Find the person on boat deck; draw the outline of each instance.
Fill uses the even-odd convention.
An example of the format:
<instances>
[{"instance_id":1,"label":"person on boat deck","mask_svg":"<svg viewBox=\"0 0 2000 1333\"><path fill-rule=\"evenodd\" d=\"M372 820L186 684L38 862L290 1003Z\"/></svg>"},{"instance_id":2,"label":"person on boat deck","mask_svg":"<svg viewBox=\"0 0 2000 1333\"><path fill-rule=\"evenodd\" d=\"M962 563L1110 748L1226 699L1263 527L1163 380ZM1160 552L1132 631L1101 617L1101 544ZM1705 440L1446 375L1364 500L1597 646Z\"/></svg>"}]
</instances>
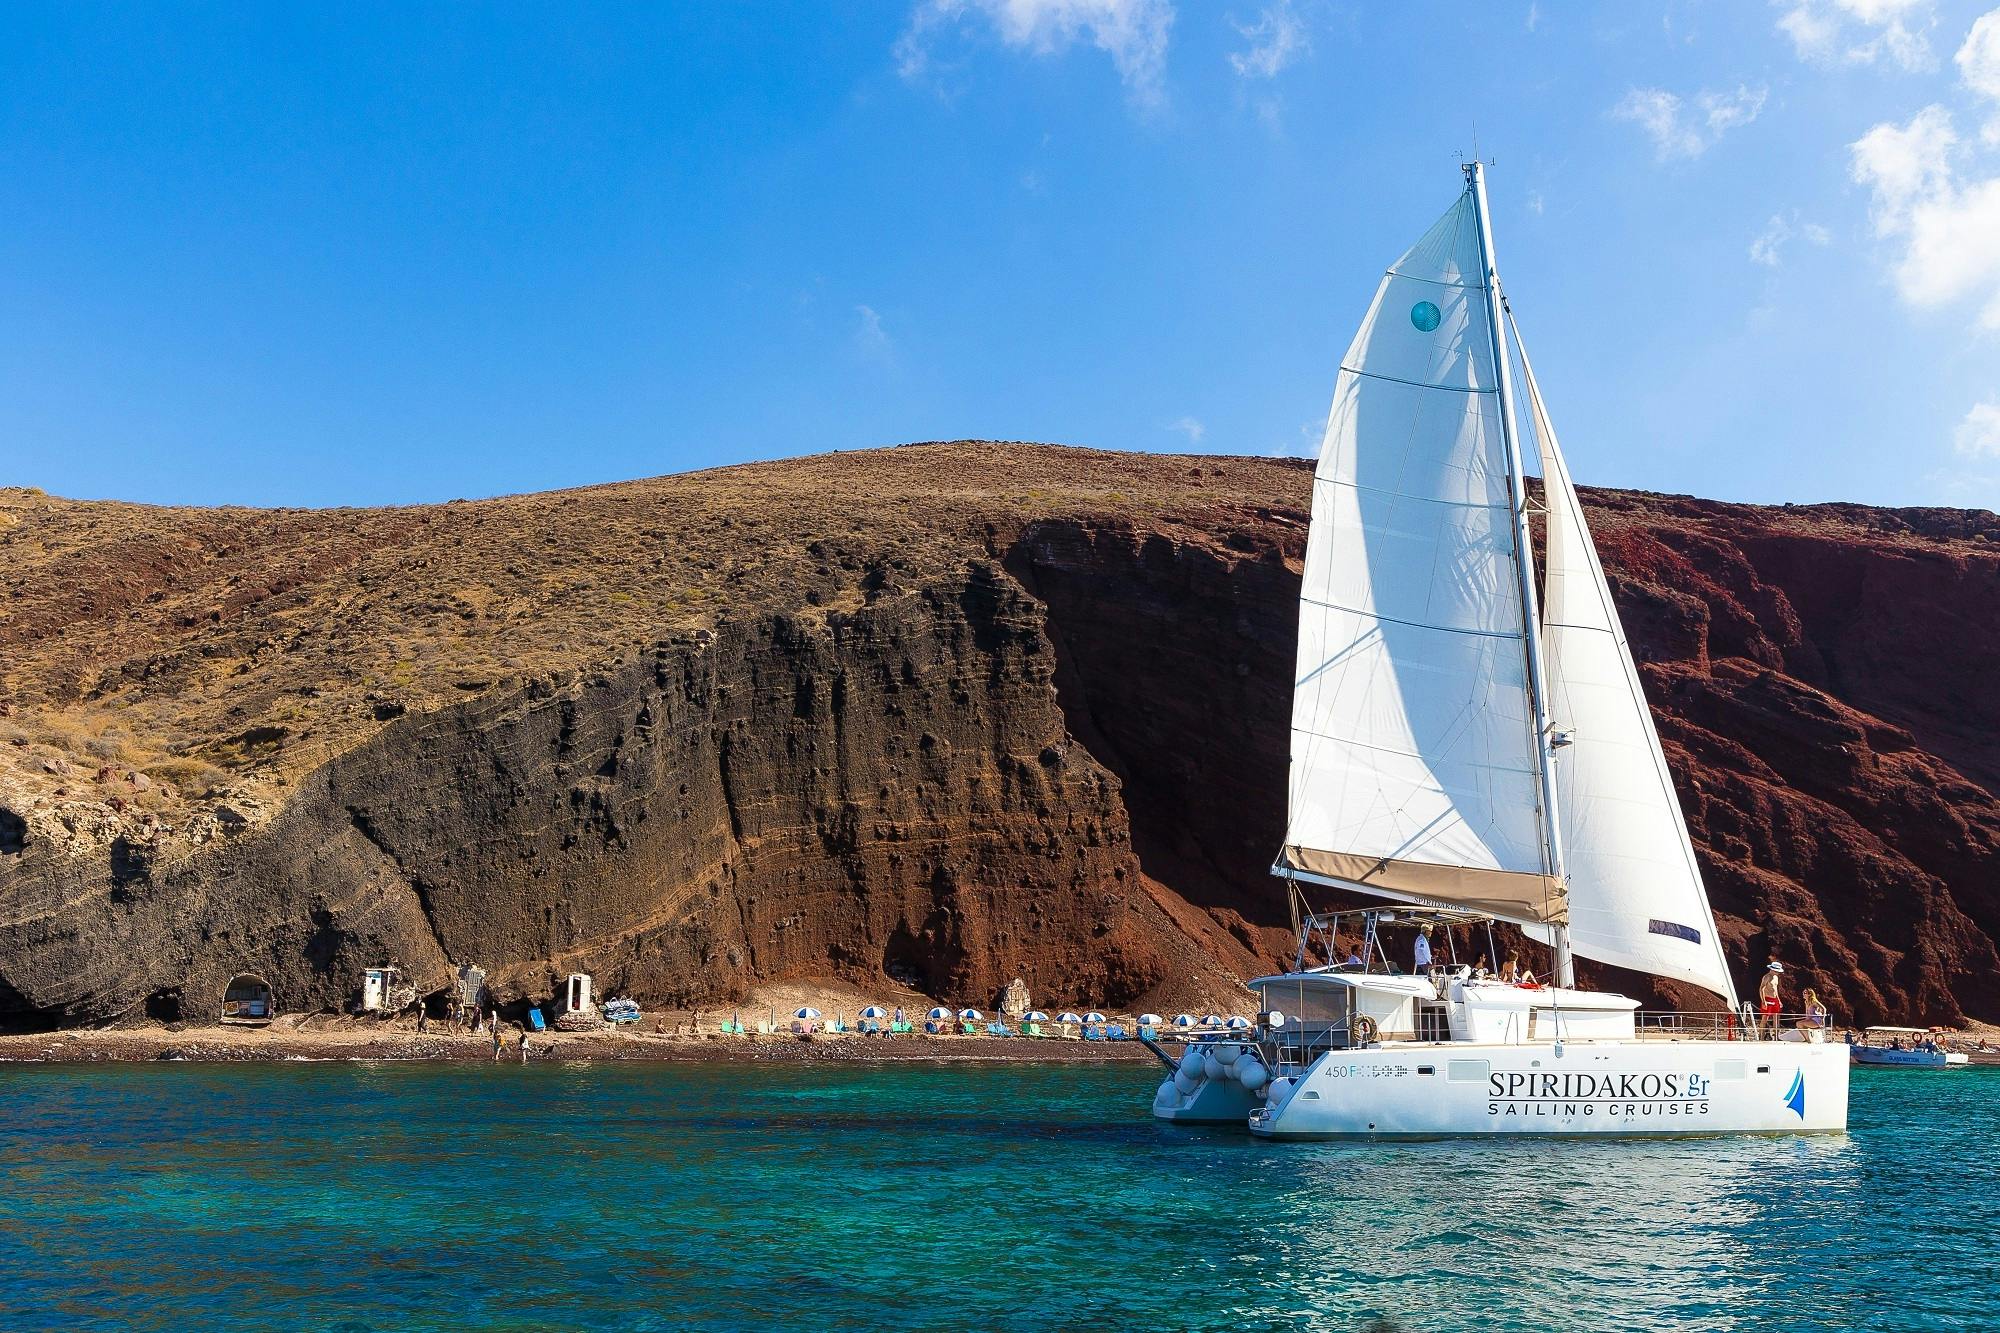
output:
<instances>
[{"instance_id":1,"label":"person on boat deck","mask_svg":"<svg viewBox=\"0 0 2000 1333\"><path fill-rule=\"evenodd\" d=\"M1427 972L1432 964L1432 952L1430 939L1431 927L1428 923L1420 927L1420 931L1414 945L1413 958L1413 973L1421 975Z\"/></svg>"},{"instance_id":2,"label":"person on boat deck","mask_svg":"<svg viewBox=\"0 0 2000 1333\"><path fill-rule=\"evenodd\" d=\"M1357 946L1350 945L1347 951L1347 957L1338 964L1341 969L1352 970L1360 970L1364 965Z\"/></svg>"},{"instance_id":3,"label":"person on boat deck","mask_svg":"<svg viewBox=\"0 0 2000 1333\"><path fill-rule=\"evenodd\" d=\"M1827 1009L1813 988L1806 988L1803 994L1803 1004L1804 1014L1795 1025L1798 1029L1822 1029L1826 1027Z\"/></svg>"},{"instance_id":4,"label":"person on boat deck","mask_svg":"<svg viewBox=\"0 0 2000 1333\"><path fill-rule=\"evenodd\" d=\"M1768 1029L1770 1035L1776 1037L1779 1027L1779 1016L1782 1011L1780 989L1783 966L1781 962L1774 960L1768 964L1766 972L1759 985L1759 1018L1758 1029L1760 1036Z\"/></svg>"},{"instance_id":5,"label":"person on boat deck","mask_svg":"<svg viewBox=\"0 0 2000 1333\"><path fill-rule=\"evenodd\" d=\"M1505 983L1516 983L1519 979L1519 972L1518 955L1510 954L1505 960L1498 973L1498 980Z\"/></svg>"}]
</instances>

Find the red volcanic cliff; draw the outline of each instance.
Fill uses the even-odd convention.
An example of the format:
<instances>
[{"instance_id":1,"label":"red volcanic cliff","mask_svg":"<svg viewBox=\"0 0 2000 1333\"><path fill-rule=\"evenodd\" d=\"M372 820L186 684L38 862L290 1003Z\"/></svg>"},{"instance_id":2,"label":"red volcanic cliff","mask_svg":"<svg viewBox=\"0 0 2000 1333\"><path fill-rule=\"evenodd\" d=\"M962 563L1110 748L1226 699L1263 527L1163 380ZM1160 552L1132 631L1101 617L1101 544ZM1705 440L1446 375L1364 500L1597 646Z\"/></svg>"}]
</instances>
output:
<instances>
[{"instance_id":1,"label":"red volcanic cliff","mask_svg":"<svg viewBox=\"0 0 2000 1333\"><path fill-rule=\"evenodd\" d=\"M506 997L539 997L572 966L641 999L697 1002L783 978L902 979L943 998L983 1000L1014 974L1064 1001L1192 1005L1287 951L1285 892L1265 872L1282 831L1294 619L1309 470L1289 460L1148 457L1020 445L950 444L826 456L547 495L375 511L197 511L0 496L0 1023L212 1012L230 975L255 970L292 1009L343 1006L361 969L392 955L426 989L476 960ZM1588 492L1589 515L1636 649L1739 981L1777 955L1844 1020L2000 1020L2000 745L1988 682L2000 660L2000 519L1986 512L1742 506L1620 492Z\"/></svg>"}]
</instances>

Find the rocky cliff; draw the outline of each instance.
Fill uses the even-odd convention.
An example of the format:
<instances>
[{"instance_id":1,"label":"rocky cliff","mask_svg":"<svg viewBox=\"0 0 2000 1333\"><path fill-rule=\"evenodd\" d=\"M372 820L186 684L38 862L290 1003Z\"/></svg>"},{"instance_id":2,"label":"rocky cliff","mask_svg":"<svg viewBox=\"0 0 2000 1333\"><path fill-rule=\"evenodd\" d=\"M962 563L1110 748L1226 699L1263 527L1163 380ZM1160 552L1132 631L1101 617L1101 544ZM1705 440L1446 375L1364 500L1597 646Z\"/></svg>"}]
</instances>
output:
<instances>
[{"instance_id":1,"label":"rocky cliff","mask_svg":"<svg viewBox=\"0 0 2000 1333\"><path fill-rule=\"evenodd\" d=\"M572 968L646 1001L711 1002L774 979L898 980L944 998L987 999L1013 975L1064 1001L1169 1005L1215 993L1285 951L1286 898L1263 871L1280 837L1294 610L1309 471L1287 460L1153 457L970 442L826 456L576 491L420 508L358 511L188 510L0 495L0 1023L73 1022L131 1014L213 1016L231 975L261 974L288 1009L346 1006L362 968L392 957L426 990L444 986L455 963L483 963L504 997L539 997ZM1847 1018L2000 1019L2000 745L1988 682L2000 660L2000 518L1983 512L1753 507L1598 491L1591 516L1637 648L1732 957L1745 975L1775 952Z\"/></svg>"}]
</instances>

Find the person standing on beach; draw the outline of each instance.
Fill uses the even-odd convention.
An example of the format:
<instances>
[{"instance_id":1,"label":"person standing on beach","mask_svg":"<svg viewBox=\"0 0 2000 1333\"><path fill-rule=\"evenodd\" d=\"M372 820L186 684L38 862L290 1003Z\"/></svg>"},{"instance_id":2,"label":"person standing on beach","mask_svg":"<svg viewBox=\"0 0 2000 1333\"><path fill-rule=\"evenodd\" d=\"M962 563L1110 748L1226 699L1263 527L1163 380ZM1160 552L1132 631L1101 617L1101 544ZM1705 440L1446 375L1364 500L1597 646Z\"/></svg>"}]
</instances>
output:
<instances>
[{"instance_id":1,"label":"person standing on beach","mask_svg":"<svg viewBox=\"0 0 2000 1333\"><path fill-rule=\"evenodd\" d=\"M519 1050L519 1062L526 1065L529 1058L529 1034L525 1029L520 1033Z\"/></svg>"},{"instance_id":2,"label":"person standing on beach","mask_svg":"<svg viewBox=\"0 0 2000 1333\"><path fill-rule=\"evenodd\" d=\"M493 1058L496 1063L500 1059L503 1045L503 1037L496 1019L491 1026Z\"/></svg>"},{"instance_id":3,"label":"person standing on beach","mask_svg":"<svg viewBox=\"0 0 2000 1333\"><path fill-rule=\"evenodd\" d=\"M420 1036L426 1034L428 1029L428 1016L426 1007L420 1006L417 1022L417 1031Z\"/></svg>"}]
</instances>

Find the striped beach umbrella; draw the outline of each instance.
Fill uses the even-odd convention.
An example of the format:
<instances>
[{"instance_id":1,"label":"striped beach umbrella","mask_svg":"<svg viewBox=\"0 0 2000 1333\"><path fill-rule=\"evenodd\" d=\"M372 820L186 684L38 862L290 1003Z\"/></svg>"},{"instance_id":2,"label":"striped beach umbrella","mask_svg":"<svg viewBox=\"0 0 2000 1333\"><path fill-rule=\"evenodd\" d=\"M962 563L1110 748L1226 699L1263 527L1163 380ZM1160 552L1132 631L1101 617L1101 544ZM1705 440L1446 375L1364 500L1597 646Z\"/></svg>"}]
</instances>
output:
<instances>
[{"instance_id":1,"label":"striped beach umbrella","mask_svg":"<svg viewBox=\"0 0 2000 1333\"><path fill-rule=\"evenodd\" d=\"M1067 1024L1077 1024L1083 1021L1082 1017L1074 1012L1070 1011L1064 1011L1058 1017L1056 1021Z\"/></svg>"},{"instance_id":2,"label":"striped beach umbrella","mask_svg":"<svg viewBox=\"0 0 2000 1333\"><path fill-rule=\"evenodd\" d=\"M821 1012L815 1008L807 1007L801 1007L795 1010L794 1018L804 1020L817 1019L821 1016Z\"/></svg>"},{"instance_id":3,"label":"striped beach umbrella","mask_svg":"<svg viewBox=\"0 0 2000 1333\"><path fill-rule=\"evenodd\" d=\"M1226 1020L1225 1025L1228 1029L1238 1031L1250 1029L1254 1024L1246 1017L1238 1015L1232 1015Z\"/></svg>"},{"instance_id":4,"label":"striped beach umbrella","mask_svg":"<svg viewBox=\"0 0 2000 1333\"><path fill-rule=\"evenodd\" d=\"M961 1021L983 1021L983 1015L979 1010L972 1008L967 1008L960 1011L957 1016Z\"/></svg>"},{"instance_id":5,"label":"striped beach umbrella","mask_svg":"<svg viewBox=\"0 0 2000 1333\"><path fill-rule=\"evenodd\" d=\"M1107 1021L1106 1017L1103 1013L1096 1011L1090 1011L1084 1015L1083 1022L1093 1024L1100 1024Z\"/></svg>"},{"instance_id":6,"label":"striped beach umbrella","mask_svg":"<svg viewBox=\"0 0 2000 1333\"><path fill-rule=\"evenodd\" d=\"M1027 1022L1045 1022L1049 1021L1049 1016L1044 1012L1038 1010L1032 1011L1024 1015L1022 1021Z\"/></svg>"},{"instance_id":7,"label":"striped beach umbrella","mask_svg":"<svg viewBox=\"0 0 2000 1333\"><path fill-rule=\"evenodd\" d=\"M928 1011L927 1018L934 1020L948 1019L952 1017L951 1011L947 1008L942 1006L937 1006Z\"/></svg>"},{"instance_id":8,"label":"striped beach umbrella","mask_svg":"<svg viewBox=\"0 0 2000 1333\"><path fill-rule=\"evenodd\" d=\"M1221 1026L1222 1020L1219 1015L1211 1013L1205 1016L1202 1021L1202 1025L1206 1027L1216 1027Z\"/></svg>"},{"instance_id":9,"label":"striped beach umbrella","mask_svg":"<svg viewBox=\"0 0 2000 1333\"><path fill-rule=\"evenodd\" d=\"M860 1011L859 1017L866 1019L878 1019L888 1017L888 1011L879 1005L870 1005Z\"/></svg>"},{"instance_id":10,"label":"striped beach umbrella","mask_svg":"<svg viewBox=\"0 0 2000 1333\"><path fill-rule=\"evenodd\" d=\"M1184 1013L1176 1016L1173 1021L1173 1025L1177 1028L1190 1028L1194 1026L1196 1021L1191 1015Z\"/></svg>"},{"instance_id":11,"label":"striped beach umbrella","mask_svg":"<svg viewBox=\"0 0 2000 1333\"><path fill-rule=\"evenodd\" d=\"M1163 1021L1160 1015L1151 1013L1138 1015L1136 1022L1142 1026L1157 1027L1161 1025Z\"/></svg>"}]
</instances>

